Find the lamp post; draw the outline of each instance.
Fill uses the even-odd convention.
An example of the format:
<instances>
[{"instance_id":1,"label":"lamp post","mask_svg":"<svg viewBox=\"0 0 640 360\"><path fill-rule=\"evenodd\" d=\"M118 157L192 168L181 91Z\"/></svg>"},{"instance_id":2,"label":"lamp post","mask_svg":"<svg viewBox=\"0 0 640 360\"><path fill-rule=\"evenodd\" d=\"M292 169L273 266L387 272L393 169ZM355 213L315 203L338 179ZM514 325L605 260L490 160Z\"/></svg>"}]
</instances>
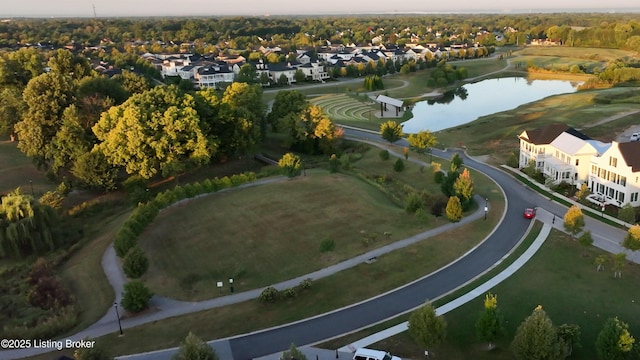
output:
<instances>
[{"instance_id":1,"label":"lamp post","mask_svg":"<svg viewBox=\"0 0 640 360\"><path fill-rule=\"evenodd\" d=\"M114 305L117 317L118 322L119 330L120 335L123 335L123 331L122 329L121 322L118 309L118 303L116 302L114 302Z\"/></svg>"},{"instance_id":2,"label":"lamp post","mask_svg":"<svg viewBox=\"0 0 640 360\"><path fill-rule=\"evenodd\" d=\"M30 188L31 190L32 196L34 196L33 182L30 178L29 182L30 184Z\"/></svg>"},{"instance_id":3,"label":"lamp post","mask_svg":"<svg viewBox=\"0 0 640 360\"><path fill-rule=\"evenodd\" d=\"M601 216L604 217L605 206L605 202L603 201L601 205Z\"/></svg>"},{"instance_id":4,"label":"lamp post","mask_svg":"<svg viewBox=\"0 0 640 360\"><path fill-rule=\"evenodd\" d=\"M488 210L488 198L485 198L484 216L484 220L488 219L487 218Z\"/></svg>"},{"instance_id":5,"label":"lamp post","mask_svg":"<svg viewBox=\"0 0 640 360\"><path fill-rule=\"evenodd\" d=\"M229 280L230 292L233 293L234 293L234 289L233 284L234 281L233 278L229 278L228 282Z\"/></svg>"}]
</instances>

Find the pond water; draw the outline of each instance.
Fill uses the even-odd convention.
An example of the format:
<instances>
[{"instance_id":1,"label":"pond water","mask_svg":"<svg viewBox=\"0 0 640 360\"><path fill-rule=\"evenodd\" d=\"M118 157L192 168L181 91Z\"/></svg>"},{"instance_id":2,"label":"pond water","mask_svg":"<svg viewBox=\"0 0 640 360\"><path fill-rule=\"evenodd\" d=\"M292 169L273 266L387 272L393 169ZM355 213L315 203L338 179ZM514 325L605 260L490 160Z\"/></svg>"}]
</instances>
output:
<instances>
[{"instance_id":1,"label":"pond water","mask_svg":"<svg viewBox=\"0 0 640 360\"><path fill-rule=\"evenodd\" d=\"M529 80L519 77L512 77L508 78L490 79L475 83L467 84L462 87L447 93L441 98L417 102L412 110L413 118L403 123L403 133L415 133L421 130L429 130L433 132L467 123L475 120L479 117L513 109L523 104L533 102L554 95L575 92L581 83L563 80Z\"/></svg>"}]
</instances>

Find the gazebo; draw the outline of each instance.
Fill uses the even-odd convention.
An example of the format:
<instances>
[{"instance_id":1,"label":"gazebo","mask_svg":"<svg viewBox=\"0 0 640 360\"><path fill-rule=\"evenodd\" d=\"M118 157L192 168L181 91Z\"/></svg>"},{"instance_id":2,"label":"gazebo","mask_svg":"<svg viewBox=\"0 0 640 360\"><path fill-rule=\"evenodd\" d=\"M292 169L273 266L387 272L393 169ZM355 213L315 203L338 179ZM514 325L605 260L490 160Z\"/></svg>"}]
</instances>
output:
<instances>
[{"instance_id":1,"label":"gazebo","mask_svg":"<svg viewBox=\"0 0 640 360\"><path fill-rule=\"evenodd\" d=\"M375 100L376 102L380 103L381 115L379 116L384 117L384 112L388 110L387 105L390 105L395 107L395 116L397 117L399 116L399 112L402 108L404 102L401 100L393 98L383 95L378 95Z\"/></svg>"}]
</instances>

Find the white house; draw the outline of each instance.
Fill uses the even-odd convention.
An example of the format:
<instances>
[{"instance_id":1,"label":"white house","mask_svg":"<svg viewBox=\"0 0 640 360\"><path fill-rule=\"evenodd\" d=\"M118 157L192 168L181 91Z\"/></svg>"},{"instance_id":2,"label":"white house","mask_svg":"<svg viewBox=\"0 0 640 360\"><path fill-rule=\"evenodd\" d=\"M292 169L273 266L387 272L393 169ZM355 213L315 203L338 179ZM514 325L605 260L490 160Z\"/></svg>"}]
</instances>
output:
<instances>
[{"instance_id":1,"label":"white house","mask_svg":"<svg viewBox=\"0 0 640 360\"><path fill-rule=\"evenodd\" d=\"M598 141L584 137L576 136L576 132L571 133L564 131L551 142L549 148L553 152L546 157L543 173L555 183L565 182L579 186L587 181L590 171L590 162L593 156L599 156L608 146Z\"/></svg>"},{"instance_id":2,"label":"white house","mask_svg":"<svg viewBox=\"0 0 640 360\"><path fill-rule=\"evenodd\" d=\"M227 67L211 66L203 66L198 68L194 75L196 86L202 89L207 88L218 88L221 83L232 83L235 77L235 73Z\"/></svg>"},{"instance_id":3,"label":"white house","mask_svg":"<svg viewBox=\"0 0 640 360\"><path fill-rule=\"evenodd\" d=\"M590 164L591 165L588 183L591 192L602 197L605 203L621 206L628 203L635 207L640 206L639 196L640 190L640 142L633 142L619 143L614 141L608 149L599 157L592 157Z\"/></svg>"},{"instance_id":4,"label":"white house","mask_svg":"<svg viewBox=\"0 0 640 360\"><path fill-rule=\"evenodd\" d=\"M522 168L527 167L530 161L534 161L537 169L544 172L545 164L545 160L552 154L551 149L551 142L562 133L570 128L564 124L553 124L544 127L532 130L524 130L518 137L520 140L520 152L519 167Z\"/></svg>"}]
</instances>

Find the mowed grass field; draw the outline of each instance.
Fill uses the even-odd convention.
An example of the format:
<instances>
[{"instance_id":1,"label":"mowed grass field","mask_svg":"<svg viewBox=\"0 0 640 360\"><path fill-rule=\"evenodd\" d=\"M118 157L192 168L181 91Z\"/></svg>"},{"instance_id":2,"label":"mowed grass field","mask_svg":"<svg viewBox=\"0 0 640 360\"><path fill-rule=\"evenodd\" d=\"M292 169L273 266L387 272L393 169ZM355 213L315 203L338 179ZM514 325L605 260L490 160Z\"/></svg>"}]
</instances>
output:
<instances>
[{"instance_id":1,"label":"mowed grass field","mask_svg":"<svg viewBox=\"0 0 640 360\"><path fill-rule=\"evenodd\" d=\"M419 226L413 218L408 216L381 192L364 182L350 176L319 171L307 171L307 175L280 182L236 191L232 190L193 200L185 204L169 208L162 212L151 227L141 237L139 242L151 260L151 267L144 279L155 293L181 299L205 299L219 295L215 282L234 277L237 290L254 289L314 271L379 246L416 233ZM322 253L319 248L323 240L335 241L335 251ZM370 246L364 245L362 239L377 233L376 242ZM383 232L392 232L391 237L383 236Z\"/></svg>"},{"instance_id":2,"label":"mowed grass field","mask_svg":"<svg viewBox=\"0 0 640 360\"><path fill-rule=\"evenodd\" d=\"M571 359L594 359L596 338L607 318L616 316L629 324L629 330L636 339L640 336L640 323L637 318L640 308L640 289L637 285L640 280L640 266L628 263L623 270L621 279L614 279L611 265L607 264L604 271L597 273L594 259L601 254L608 254L594 247L589 248L586 256L583 248L566 234L553 230L543 246L533 258L511 277L490 291L498 296L498 306L504 316L506 335L497 344L497 348L489 352L485 344L476 339L475 323L483 305L484 295L443 316L448 322L447 339L445 344L433 350L438 359L466 359L499 360L514 359L509 347L517 327L540 304L556 326L565 323L580 325L582 348L574 350ZM406 332L371 346L390 351L396 355L409 358L419 358L423 351Z\"/></svg>"},{"instance_id":3,"label":"mowed grass field","mask_svg":"<svg viewBox=\"0 0 640 360\"><path fill-rule=\"evenodd\" d=\"M0 194L4 194L14 190L19 187L22 193L27 194L31 194L31 184L33 187L33 193L37 196L42 195L44 192L55 189L55 185L49 182L46 178L44 172L38 170L33 164L30 159L18 150L17 146L17 142L10 142L0 138Z\"/></svg>"}]
</instances>

